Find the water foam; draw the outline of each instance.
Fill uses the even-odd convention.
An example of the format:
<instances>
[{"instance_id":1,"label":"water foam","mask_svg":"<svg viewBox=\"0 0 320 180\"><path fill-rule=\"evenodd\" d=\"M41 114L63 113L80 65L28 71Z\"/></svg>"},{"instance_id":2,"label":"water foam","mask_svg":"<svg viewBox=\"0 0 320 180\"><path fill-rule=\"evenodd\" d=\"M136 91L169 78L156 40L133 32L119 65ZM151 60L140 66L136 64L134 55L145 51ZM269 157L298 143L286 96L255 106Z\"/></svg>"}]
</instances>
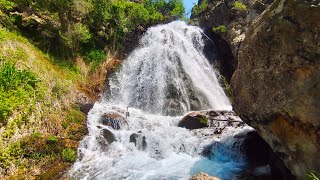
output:
<instances>
[{"instance_id":1,"label":"water foam","mask_svg":"<svg viewBox=\"0 0 320 180\"><path fill-rule=\"evenodd\" d=\"M110 91L105 99L96 103L88 115L88 127L89 133L80 143L78 150L79 157L69 174L72 179L140 179L144 180L157 179L189 179L194 173L205 172L211 175L225 178L229 178L243 167L244 159L235 158L228 153L221 153L224 146L215 146L210 152L217 152L208 158L201 156L204 149L215 142L221 141L222 145L228 138L239 132L239 130L228 126L222 135L214 135L212 129L200 129L191 131L177 126L182 117L180 116L191 110L205 109L228 110L232 109L229 101L219 84L215 71L202 53L204 45L202 38L202 31L198 27L190 26L180 21L150 28L143 37L138 48L125 61L122 67L109 82ZM101 123L101 116L110 113L116 113L125 117L125 110L128 105L130 114L126 120L128 125L116 130ZM109 130L114 136L116 141L109 143L103 137L103 130ZM134 144L129 138L134 134L139 137Z\"/></svg>"}]
</instances>

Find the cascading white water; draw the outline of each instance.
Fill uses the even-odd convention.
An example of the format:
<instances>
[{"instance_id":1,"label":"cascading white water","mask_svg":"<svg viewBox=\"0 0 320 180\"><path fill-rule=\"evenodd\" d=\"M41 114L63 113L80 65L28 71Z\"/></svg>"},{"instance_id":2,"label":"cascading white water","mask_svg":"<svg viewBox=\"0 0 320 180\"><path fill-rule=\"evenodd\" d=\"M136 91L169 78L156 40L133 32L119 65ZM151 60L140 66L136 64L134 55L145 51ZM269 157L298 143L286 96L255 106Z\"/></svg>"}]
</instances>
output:
<instances>
[{"instance_id":1,"label":"cascading white water","mask_svg":"<svg viewBox=\"0 0 320 180\"><path fill-rule=\"evenodd\" d=\"M140 43L140 47L133 52L124 63L121 69L110 82L110 92L109 97L111 101L125 106L134 107L152 113L160 113L164 115L182 115L191 110L209 109L212 108L216 110L231 110L232 108L229 101L219 83L214 69L209 63L203 53L204 43L202 38L203 34L200 28L193 26L188 26L183 22L178 21L165 25L153 27L147 30Z\"/></svg>"},{"instance_id":2,"label":"cascading white water","mask_svg":"<svg viewBox=\"0 0 320 180\"><path fill-rule=\"evenodd\" d=\"M183 22L178 21L150 28L143 37L138 48L126 59L121 68L109 82L109 90L106 99L96 103L88 116L88 127L89 133L81 142L78 150L79 158L70 172L70 178L75 179L133 179L143 179L147 180L156 179L187 179L195 173L204 172L226 179L230 178L235 173L244 166L244 161L222 153L217 153L209 159L201 155L206 147L216 141L224 142L224 138L231 136L240 130L227 126L225 134L217 136L213 135L212 129L200 129L191 131L177 126L182 117L176 115L182 115L191 110L209 109L224 110L231 110L232 108L227 97L218 82L215 71L204 56L202 52L204 46L201 29L187 25ZM119 117L125 117L126 107L129 107L130 115L117 131L103 122L101 117L107 114Z\"/></svg>"}]
</instances>

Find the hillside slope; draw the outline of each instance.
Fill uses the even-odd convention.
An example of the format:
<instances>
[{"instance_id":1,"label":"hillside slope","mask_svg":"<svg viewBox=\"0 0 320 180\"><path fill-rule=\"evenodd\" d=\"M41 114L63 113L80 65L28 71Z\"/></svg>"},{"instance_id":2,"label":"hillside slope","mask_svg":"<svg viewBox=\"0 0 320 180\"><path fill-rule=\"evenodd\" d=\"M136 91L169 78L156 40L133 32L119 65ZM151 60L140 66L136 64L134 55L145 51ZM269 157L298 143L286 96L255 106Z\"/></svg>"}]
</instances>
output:
<instances>
[{"instance_id":1,"label":"hillside slope","mask_svg":"<svg viewBox=\"0 0 320 180\"><path fill-rule=\"evenodd\" d=\"M53 170L60 171L70 164L67 164L75 160L77 143L86 132L85 123L85 115L80 111L79 107L76 103L79 99L79 92L77 89L78 82L85 79L77 66L62 64L58 61L44 54L36 48L24 38L14 32L10 32L6 29L0 26L0 76L1 80L0 89L0 178L19 176L21 178L28 178L44 174Z\"/></svg>"}]
</instances>

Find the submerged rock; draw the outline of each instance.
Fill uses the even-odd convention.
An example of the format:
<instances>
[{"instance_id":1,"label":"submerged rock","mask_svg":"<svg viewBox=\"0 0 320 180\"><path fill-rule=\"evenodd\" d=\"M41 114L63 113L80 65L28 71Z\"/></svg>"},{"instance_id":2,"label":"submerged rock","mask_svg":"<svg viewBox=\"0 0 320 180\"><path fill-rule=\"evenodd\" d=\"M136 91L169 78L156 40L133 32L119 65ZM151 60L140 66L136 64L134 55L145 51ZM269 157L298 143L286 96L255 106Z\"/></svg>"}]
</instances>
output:
<instances>
[{"instance_id":1,"label":"submerged rock","mask_svg":"<svg viewBox=\"0 0 320 180\"><path fill-rule=\"evenodd\" d=\"M189 129L198 129L203 128L208 126L208 119L204 114L197 112L192 112L187 115L180 121L178 125L179 127L183 127Z\"/></svg>"},{"instance_id":2,"label":"submerged rock","mask_svg":"<svg viewBox=\"0 0 320 180\"><path fill-rule=\"evenodd\" d=\"M100 132L99 136L96 136L95 138L99 146L102 151L106 151L109 145L110 144L114 142L115 141L116 141L114 134L109 130L107 129L102 129Z\"/></svg>"},{"instance_id":3,"label":"submerged rock","mask_svg":"<svg viewBox=\"0 0 320 180\"><path fill-rule=\"evenodd\" d=\"M320 70L320 38L319 34L320 30L320 8L319 1L310 1L276 0L252 25L246 36L241 46L239 53L239 63L236 71L232 78L231 84L234 95L234 109L246 123L255 128L259 133L279 156L285 164L298 179L303 179L308 172L312 170L320 172L320 135L319 131L320 123Z\"/></svg>"},{"instance_id":4,"label":"submerged rock","mask_svg":"<svg viewBox=\"0 0 320 180\"><path fill-rule=\"evenodd\" d=\"M139 149L145 150L147 147L146 137L144 136L140 133L136 134L138 133L132 133L134 134L130 135L130 142L135 144L135 146Z\"/></svg>"},{"instance_id":5,"label":"submerged rock","mask_svg":"<svg viewBox=\"0 0 320 180\"><path fill-rule=\"evenodd\" d=\"M190 178L190 180L222 180L220 178L209 176L208 174L204 173L201 172L201 173L195 175Z\"/></svg>"},{"instance_id":6,"label":"submerged rock","mask_svg":"<svg viewBox=\"0 0 320 180\"><path fill-rule=\"evenodd\" d=\"M116 141L114 134L109 130L107 129L103 129L102 131L102 135L106 141L110 144L115 141Z\"/></svg>"}]
</instances>

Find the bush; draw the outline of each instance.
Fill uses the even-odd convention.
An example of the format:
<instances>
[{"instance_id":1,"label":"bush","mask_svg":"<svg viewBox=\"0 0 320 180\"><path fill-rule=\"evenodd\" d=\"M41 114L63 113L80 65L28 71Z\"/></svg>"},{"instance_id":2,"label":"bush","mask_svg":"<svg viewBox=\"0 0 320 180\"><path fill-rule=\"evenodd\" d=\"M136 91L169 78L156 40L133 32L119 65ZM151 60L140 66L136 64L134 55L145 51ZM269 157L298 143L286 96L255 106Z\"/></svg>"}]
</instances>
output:
<instances>
[{"instance_id":1,"label":"bush","mask_svg":"<svg viewBox=\"0 0 320 180\"><path fill-rule=\"evenodd\" d=\"M246 11L247 10L247 6L244 4L238 1L235 1L233 5L234 7L234 9L239 10Z\"/></svg>"},{"instance_id":2,"label":"bush","mask_svg":"<svg viewBox=\"0 0 320 180\"><path fill-rule=\"evenodd\" d=\"M223 25L220 25L220 26L213 28L212 29L213 32L220 33L226 33L227 31L227 27Z\"/></svg>"},{"instance_id":3,"label":"bush","mask_svg":"<svg viewBox=\"0 0 320 180\"><path fill-rule=\"evenodd\" d=\"M208 5L207 4L207 0L203 0L201 4L200 5L196 4L193 8L192 10L192 14L197 15L201 14L203 12L207 9Z\"/></svg>"},{"instance_id":4,"label":"bush","mask_svg":"<svg viewBox=\"0 0 320 180\"><path fill-rule=\"evenodd\" d=\"M68 162L72 162L76 161L77 157L77 154L75 150L74 149L66 148L68 149L63 149L61 154L62 158L63 161Z\"/></svg>"},{"instance_id":5,"label":"bush","mask_svg":"<svg viewBox=\"0 0 320 180\"><path fill-rule=\"evenodd\" d=\"M14 3L10 1L6 0L0 0L0 9L4 11L8 10L12 10L13 8Z\"/></svg>"},{"instance_id":6,"label":"bush","mask_svg":"<svg viewBox=\"0 0 320 180\"><path fill-rule=\"evenodd\" d=\"M96 50L92 50L86 53L85 56L85 60L88 62L98 62L100 63L104 61L107 57L106 53L102 50L98 50L94 49Z\"/></svg>"}]
</instances>

